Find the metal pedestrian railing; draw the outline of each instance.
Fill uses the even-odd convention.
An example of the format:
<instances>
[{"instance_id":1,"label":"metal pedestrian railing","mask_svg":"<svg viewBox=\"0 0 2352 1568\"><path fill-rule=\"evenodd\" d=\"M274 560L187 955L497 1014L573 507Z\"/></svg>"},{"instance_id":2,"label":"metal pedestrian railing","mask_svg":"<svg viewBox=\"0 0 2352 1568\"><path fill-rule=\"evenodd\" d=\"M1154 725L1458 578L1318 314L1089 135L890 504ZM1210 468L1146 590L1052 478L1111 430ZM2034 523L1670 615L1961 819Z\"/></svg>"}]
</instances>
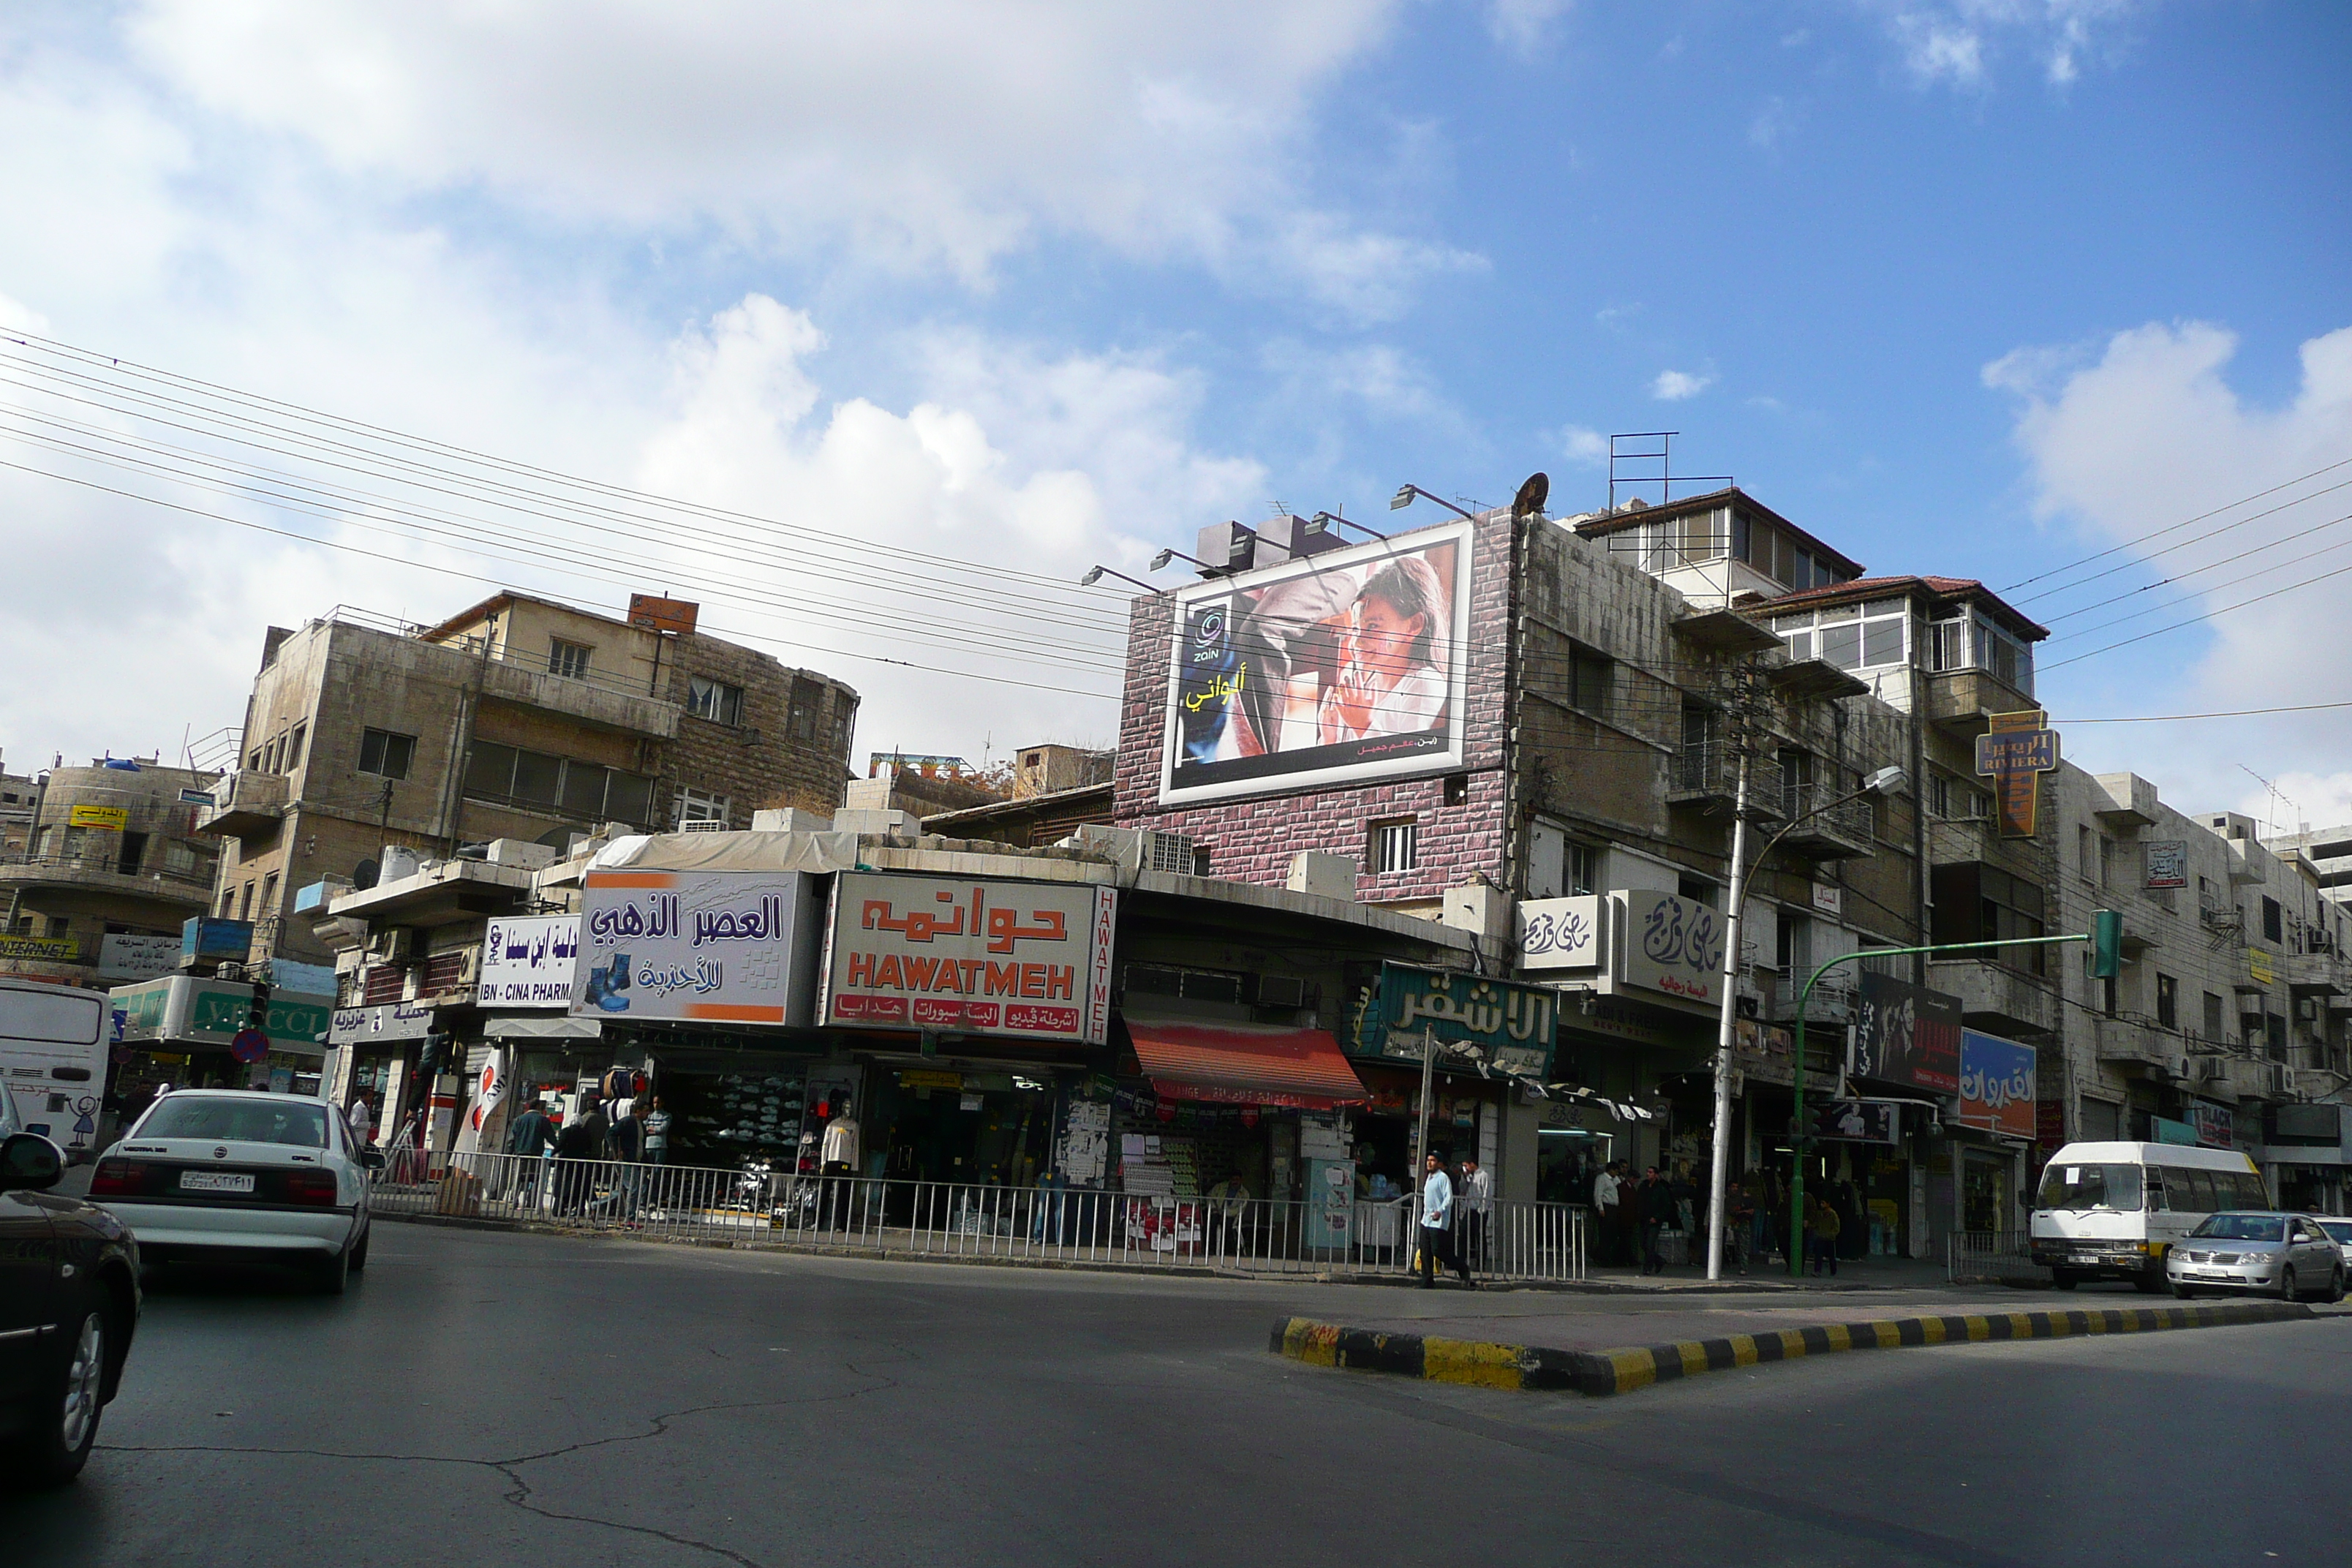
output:
<instances>
[{"instance_id":1,"label":"metal pedestrian railing","mask_svg":"<svg viewBox=\"0 0 2352 1568\"><path fill-rule=\"evenodd\" d=\"M2028 1278L2048 1279L2051 1272L2032 1259L2030 1233L2019 1231L2001 1232L1954 1232L1948 1237L1948 1279L1956 1282L1972 1279Z\"/></svg>"},{"instance_id":2,"label":"metal pedestrian railing","mask_svg":"<svg viewBox=\"0 0 2352 1568\"><path fill-rule=\"evenodd\" d=\"M1406 1199L1304 1202L775 1173L755 1163L740 1170L485 1153L433 1156L396 1144L374 1176L371 1204L383 1215L419 1215L803 1250L1299 1276L1404 1274L1414 1269L1418 1230ZM1489 1200L1482 1211L1463 1205L1453 1218L1452 1245L1477 1277L1517 1282L1571 1282L1586 1278L1586 1213L1580 1205Z\"/></svg>"}]
</instances>

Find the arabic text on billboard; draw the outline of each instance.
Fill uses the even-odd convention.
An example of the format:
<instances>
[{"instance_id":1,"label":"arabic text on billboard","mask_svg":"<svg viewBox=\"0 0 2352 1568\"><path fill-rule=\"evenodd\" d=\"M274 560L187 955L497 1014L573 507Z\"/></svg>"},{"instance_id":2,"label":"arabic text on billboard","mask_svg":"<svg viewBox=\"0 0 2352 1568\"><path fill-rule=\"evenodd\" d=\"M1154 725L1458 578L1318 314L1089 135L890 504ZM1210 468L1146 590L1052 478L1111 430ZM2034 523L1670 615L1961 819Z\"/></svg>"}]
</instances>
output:
<instances>
[{"instance_id":1,"label":"arabic text on billboard","mask_svg":"<svg viewBox=\"0 0 2352 1568\"><path fill-rule=\"evenodd\" d=\"M786 1025L791 1018L794 960L806 884L801 874L756 871L669 872L624 869L589 872L585 880L569 1011L577 1016L625 1015L632 1019Z\"/></svg>"},{"instance_id":2,"label":"arabic text on billboard","mask_svg":"<svg viewBox=\"0 0 2352 1568\"><path fill-rule=\"evenodd\" d=\"M1385 964L1358 1030L1358 1052L1420 1062L1427 1042L1475 1047L1475 1060L1528 1079L1548 1079L1556 1038L1558 995L1552 990L1451 972ZM1439 1067L1459 1064L1463 1057L1440 1050L1433 1058Z\"/></svg>"},{"instance_id":3,"label":"arabic text on billboard","mask_svg":"<svg viewBox=\"0 0 2352 1568\"><path fill-rule=\"evenodd\" d=\"M1084 885L845 872L837 878L828 947L822 1022L829 1025L931 1029L1099 1044L1108 1037L1111 938L1116 890Z\"/></svg>"},{"instance_id":4,"label":"arabic text on billboard","mask_svg":"<svg viewBox=\"0 0 2352 1568\"><path fill-rule=\"evenodd\" d=\"M1172 655L1163 733L1162 802L1199 801L1276 789L1361 781L1454 766L1463 761L1472 530L1465 522L1338 551L1187 588L1175 595Z\"/></svg>"},{"instance_id":5,"label":"arabic text on billboard","mask_svg":"<svg viewBox=\"0 0 2352 1568\"><path fill-rule=\"evenodd\" d=\"M1861 982L1862 1016L1856 1037L1854 1075L1949 1095L1958 1090L1961 1050L1961 1006L1958 999L1881 974L1864 973Z\"/></svg>"},{"instance_id":6,"label":"arabic text on billboard","mask_svg":"<svg viewBox=\"0 0 2352 1568\"><path fill-rule=\"evenodd\" d=\"M1603 960L1601 930L1604 901L1597 895L1521 901L1518 908L1521 962L1525 969L1583 969L1597 967Z\"/></svg>"},{"instance_id":7,"label":"arabic text on billboard","mask_svg":"<svg viewBox=\"0 0 2352 1568\"><path fill-rule=\"evenodd\" d=\"M581 919L576 914L496 919L486 923L477 999L481 1006L509 1008L562 1008L570 1005Z\"/></svg>"},{"instance_id":8,"label":"arabic text on billboard","mask_svg":"<svg viewBox=\"0 0 2352 1568\"><path fill-rule=\"evenodd\" d=\"M1636 890L1627 894L1622 979L1627 984L1703 1005L1719 999L1725 951L1725 928L1716 910L1662 891Z\"/></svg>"},{"instance_id":9,"label":"arabic text on billboard","mask_svg":"<svg viewBox=\"0 0 2352 1568\"><path fill-rule=\"evenodd\" d=\"M1958 1120L1967 1124L2029 1141L2036 1137L2036 1048L1966 1028L1962 1031Z\"/></svg>"}]
</instances>

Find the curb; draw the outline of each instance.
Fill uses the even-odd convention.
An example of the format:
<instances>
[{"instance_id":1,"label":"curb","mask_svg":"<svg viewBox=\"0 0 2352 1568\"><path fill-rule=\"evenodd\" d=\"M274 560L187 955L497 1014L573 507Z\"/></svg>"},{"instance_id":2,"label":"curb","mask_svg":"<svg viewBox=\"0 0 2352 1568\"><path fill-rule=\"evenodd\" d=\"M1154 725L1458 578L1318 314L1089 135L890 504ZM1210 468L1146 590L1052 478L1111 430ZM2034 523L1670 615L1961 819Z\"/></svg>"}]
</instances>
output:
<instances>
[{"instance_id":1,"label":"curb","mask_svg":"<svg viewBox=\"0 0 2352 1568\"><path fill-rule=\"evenodd\" d=\"M2307 1303L2249 1302L2213 1305L2003 1312L1901 1318L1591 1352L1573 1351L1381 1331L1287 1317L1276 1322L1269 1351L1313 1365L1371 1371L1472 1386L1531 1391L1569 1389L1599 1397L1710 1373L1846 1351L2212 1328L2309 1319L2316 1315Z\"/></svg>"}]
</instances>

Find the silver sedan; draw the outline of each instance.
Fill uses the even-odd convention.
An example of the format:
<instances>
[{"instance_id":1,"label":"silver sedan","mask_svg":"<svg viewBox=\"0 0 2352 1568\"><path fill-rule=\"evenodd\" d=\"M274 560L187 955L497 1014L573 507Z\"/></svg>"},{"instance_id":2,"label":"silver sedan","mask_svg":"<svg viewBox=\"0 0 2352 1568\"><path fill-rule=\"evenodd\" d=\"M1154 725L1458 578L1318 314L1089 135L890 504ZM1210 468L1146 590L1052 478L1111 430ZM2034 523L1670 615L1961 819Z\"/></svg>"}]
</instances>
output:
<instances>
[{"instance_id":1,"label":"silver sedan","mask_svg":"<svg viewBox=\"0 0 2352 1568\"><path fill-rule=\"evenodd\" d=\"M2210 1215L2189 1237L2167 1250L2166 1273L2174 1294L2185 1300L2204 1292L2276 1294L2281 1300L2341 1301L2346 1292L2347 1263L2337 1243L2310 1216L2273 1212L2227 1212Z\"/></svg>"}]
</instances>

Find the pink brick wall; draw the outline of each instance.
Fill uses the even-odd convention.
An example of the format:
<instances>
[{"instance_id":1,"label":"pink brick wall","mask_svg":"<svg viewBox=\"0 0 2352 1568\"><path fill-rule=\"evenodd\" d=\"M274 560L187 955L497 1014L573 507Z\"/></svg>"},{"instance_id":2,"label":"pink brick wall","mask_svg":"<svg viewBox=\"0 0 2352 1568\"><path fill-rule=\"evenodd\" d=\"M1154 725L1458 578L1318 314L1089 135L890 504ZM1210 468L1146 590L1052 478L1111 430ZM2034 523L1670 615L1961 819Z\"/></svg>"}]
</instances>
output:
<instances>
[{"instance_id":1,"label":"pink brick wall","mask_svg":"<svg viewBox=\"0 0 2352 1568\"><path fill-rule=\"evenodd\" d=\"M1444 774L1323 789L1296 790L1172 809L1159 804L1172 605L1165 597L1139 597L1131 614L1114 798L1115 821L1120 826L1184 833L1211 848L1211 874L1227 879L1280 886L1296 852L1318 849L1367 862L1369 823L1408 816L1419 822L1419 867L1412 872L1358 878L1358 897L1368 903L1434 899L1482 870L1501 880L1505 840L1504 682L1510 526L1506 518L1477 524L1474 541L1465 770L1469 773L1467 799L1461 805L1445 805Z\"/></svg>"}]
</instances>

